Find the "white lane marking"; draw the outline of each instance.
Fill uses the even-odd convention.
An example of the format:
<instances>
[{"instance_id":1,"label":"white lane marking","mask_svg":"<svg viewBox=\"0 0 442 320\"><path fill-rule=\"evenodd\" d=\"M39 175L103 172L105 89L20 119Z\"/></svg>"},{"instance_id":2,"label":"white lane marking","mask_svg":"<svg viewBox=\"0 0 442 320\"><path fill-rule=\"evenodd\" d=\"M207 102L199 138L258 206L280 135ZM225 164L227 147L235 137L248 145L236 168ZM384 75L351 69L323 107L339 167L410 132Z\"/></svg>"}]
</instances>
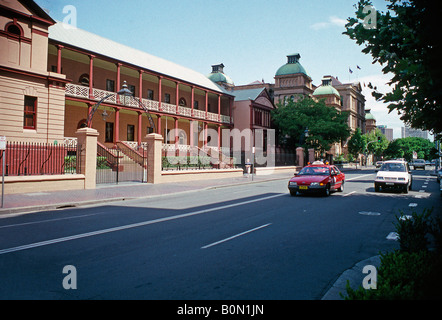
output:
<instances>
[{"instance_id":1,"label":"white lane marking","mask_svg":"<svg viewBox=\"0 0 442 320\"><path fill-rule=\"evenodd\" d=\"M349 193L343 195L343 197L346 197L351 195L357 192L355 191L353 191Z\"/></svg>"},{"instance_id":2,"label":"white lane marking","mask_svg":"<svg viewBox=\"0 0 442 320\"><path fill-rule=\"evenodd\" d=\"M346 181L350 181L365 177L374 175L372 174L368 174L360 176L359 176L347 179L344 180Z\"/></svg>"},{"instance_id":3,"label":"white lane marking","mask_svg":"<svg viewBox=\"0 0 442 320\"><path fill-rule=\"evenodd\" d=\"M412 217L411 215L404 215L402 216L398 219L405 221L405 220L409 220L413 218Z\"/></svg>"},{"instance_id":4,"label":"white lane marking","mask_svg":"<svg viewBox=\"0 0 442 320\"><path fill-rule=\"evenodd\" d=\"M252 229L246 231L235 235L224 239L207 245L202 247L201 248L201 249L205 249L222 243L226 242L233 239L244 235L258 230L269 226L272 223L268 223L268 224Z\"/></svg>"},{"instance_id":5,"label":"white lane marking","mask_svg":"<svg viewBox=\"0 0 442 320\"><path fill-rule=\"evenodd\" d=\"M5 249L0 250L0 255L44 246L78 239L95 236L108 233L130 229L153 224L174 220L188 217L206 213L252 203L271 199L283 196L286 196L286 194L280 194L257 199L245 201L239 203L221 206L192 212L168 217L151 220L143 222L137 223L116 227L85 233L44 241L29 244Z\"/></svg>"},{"instance_id":6,"label":"white lane marking","mask_svg":"<svg viewBox=\"0 0 442 320\"><path fill-rule=\"evenodd\" d=\"M373 216L379 216L382 214L378 212L362 211L358 213L362 215Z\"/></svg>"},{"instance_id":7,"label":"white lane marking","mask_svg":"<svg viewBox=\"0 0 442 320\"><path fill-rule=\"evenodd\" d=\"M59 221L66 220L74 219L79 218L88 217L105 213L106 212L100 212L96 213L90 214L76 216L66 217L50 219L22 223L0 226L0 229L14 227L28 225L44 223Z\"/></svg>"},{"instance_id":8,"label":"white lane marking","mask_svg":"<svg viewBox=\"0 0 442 320\"><path fill-rule=\"evenodd\" d=\"M416 203L411 203L410 202L409 207L416 207L419 205Z\"/></svg>"}]
</instances>

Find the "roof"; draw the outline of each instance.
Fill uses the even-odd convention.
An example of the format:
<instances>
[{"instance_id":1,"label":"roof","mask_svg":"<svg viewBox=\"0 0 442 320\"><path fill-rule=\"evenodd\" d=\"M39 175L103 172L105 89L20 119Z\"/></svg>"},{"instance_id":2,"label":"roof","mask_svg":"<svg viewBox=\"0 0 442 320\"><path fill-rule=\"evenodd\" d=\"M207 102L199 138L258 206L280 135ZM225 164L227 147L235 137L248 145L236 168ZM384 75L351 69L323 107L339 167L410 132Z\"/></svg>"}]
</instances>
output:
<instances>
[{"instance_id":1,"label":"roof","mask_svg":"<svg viewBox=\"0 0 442 320\"><path fill-rule=\"evenodd\" d=\"M164 75L187 82L218 92L226 93L218 86L204 75L198 72L161 58L152 55L142 51L124 45L81 29L71 27L60 22L58 22L49 28L49 38L54 41L78 48L113 59Z\"/></svg>"},{"instance_id":2,"label":"roof","mask_svg":"<svg viewBox=\"0 0 442 320\"><path fill-rule=\"evenodd\" d=\"M251 89L239 90L233 91L233 95L235 96L235 101L255 100L256 100L265 88L261 87L263 88L255 88Z\"/></svg>"},{"instance_id":3,"label":"roof","mask_svg":"<svg viewBox=\"0 0 442 320\"><path fill-rule=\"evenodd\" d=\"M339 93L333 86L329 85L321 85L323 86L319 86L313 93L314 96L323 95L329 95L334 94L340 97L340 95Z\"/></svg>"},{"instance_id":4,"label":"roof","mask_svg":"<svg viewBox=\"0 0 442 320\"><path fill-rule=\"evenodd\" d=\"M219 82L226 83L232 85L234 85L234 83L232 79L228 76L223 73L219 72L212 72L207 76L211 81L215 82Z\"/></svg>"},{"instance_id":5,"label":"roof","mask_svg":"<svg viewBox=\"0 0 442 320\"><path fill-rule=\"evenodd\" d=\"M306 71L302 65L298 62L296 63L288 63L282 66L277 70L276 75L276 76L301 73L308 75Z\"/></svg>"}]
</instances>

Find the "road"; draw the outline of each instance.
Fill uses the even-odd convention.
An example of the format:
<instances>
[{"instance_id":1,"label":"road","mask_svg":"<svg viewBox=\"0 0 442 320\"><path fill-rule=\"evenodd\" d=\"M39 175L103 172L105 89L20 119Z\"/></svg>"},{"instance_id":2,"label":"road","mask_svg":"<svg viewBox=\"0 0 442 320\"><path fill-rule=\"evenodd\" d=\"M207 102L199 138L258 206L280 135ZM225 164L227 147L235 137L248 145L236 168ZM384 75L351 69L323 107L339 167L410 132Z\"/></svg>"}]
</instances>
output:
<instances>
[{"instance_id":1,"label":"road","mask_svg":"<svg viewBox=\"0 0 442 320\"><path fill-rule=\"evenodd\" d=\"M401 211L405 214L433 207L439 211L441 200L435 180L428 171L414 171L413 190L406 194L390 192L375 193L373 187L374 171L347 172L344 193L334 193L329 197L309 195L292 197L288 194L287 181L281 180L237 186L217 188L162 197L135 200L69 209L0 218L0 299L71 299L238 300L275 300L320 299L342 273L360 261L398 247L398 241L386 239L394 229L394 222Z\"/></svg>"}]
</instances>

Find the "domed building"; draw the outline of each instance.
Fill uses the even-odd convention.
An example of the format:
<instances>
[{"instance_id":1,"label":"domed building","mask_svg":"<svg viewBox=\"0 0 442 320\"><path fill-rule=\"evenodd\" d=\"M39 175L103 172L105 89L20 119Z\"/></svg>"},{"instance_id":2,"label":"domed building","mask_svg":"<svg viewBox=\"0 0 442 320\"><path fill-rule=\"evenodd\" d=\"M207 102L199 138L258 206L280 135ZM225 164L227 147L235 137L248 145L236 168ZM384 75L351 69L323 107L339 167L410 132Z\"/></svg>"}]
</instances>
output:
<instances>
[{"instance_id":1,"label":"domed building","mask_svg":"<svg viewBox=\"0 0 442 320\"><path fill-rule=\"evenodd\" d=\"M217 65L212 65L212 71L207 77L212 81L224 88L228 90L230 90L235 86L233 81L230 77L225 74L223 69L225 67L222 63Z\"/></svg>"},{"instance_id":2,"label":"domed building","mask_svg":"<svg viewBox=\"0 0 442 320\"><path fill-rule=\"evenodd\" d=\"M320 99L325 99L325 103L326 105L335 107L337 110L341 110L341 96L337 89L332 86L332 77L330 76L325 76L322 80L322 85L316 88L313 93L313 97Z\"/></svg>"},{"instance_id":3,"label":"domed building","mask_svg":"<svg viewBox=\"0 0 442 320\"><path fill-rule=\"evenodd\" d=\"M375 117L371 114L371 109L365 109L366 130L367 133L371 132L375 130L377 126L376 125L376 121Z\"/></svg>"},{"instance_id":4,"label":"domed building","mask_svg":"<svg viewBox=\"0 0 442 320\"><path fill-rule=\"evenodd\" d=\"M301 97L305 96L309 96L313 93L312 80L305 69L300 62L301 57L299 53L295 53L287 56L287 63L279 68L275 74L274 97L275 103L281 103L284 101L293 100L297 100Z\"/></svg>"}]
</instances>

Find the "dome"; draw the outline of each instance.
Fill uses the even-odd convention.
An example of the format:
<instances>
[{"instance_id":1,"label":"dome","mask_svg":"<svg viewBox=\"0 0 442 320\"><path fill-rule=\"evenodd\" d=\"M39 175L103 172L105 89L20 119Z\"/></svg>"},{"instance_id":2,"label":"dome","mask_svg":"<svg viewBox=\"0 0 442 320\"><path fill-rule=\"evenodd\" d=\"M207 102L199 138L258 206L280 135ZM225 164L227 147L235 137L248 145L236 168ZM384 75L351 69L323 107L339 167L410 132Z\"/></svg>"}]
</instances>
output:
<instances>
[{"instance_id":1,"label":"dome","mask_svg":"<svg viewBox=\"0 0 442 320\"><path fill-rule=\"evenodd\" d=\"M276 76L288 75L293 74L302 73L306 75L308 75L306 71L303 66L299 63L300 56L299 52L295 54L289 55L287 56L288 60L288 62L284 65L279 68L276 73Z\"/></svg>"},{"instance_id":2,"label":"dome","mask_svg":"<svg viewBox=\"0 0 442 320\"><path fill-rule=\"evenodd\" d=\"M340 97L340 95L337 89L334 88L331 84L332 80L331 77L324 77L322 80L322 85L317 88L313 93L314 96L325 95L331 95L333 94L339 97Z\"/></svg>"},{"instance_id":3,"label":"dome","mask_svg":"<svg viewBox=\"0 0 442 320\"><path fill-rule=\"evenodd\" d=\"M327 85L325 86L321 86L316 89L313 93L314 96L323 95L329 95L333 94L339 96L340 98L340 95L338 91L333 87L331 85Z\"/></svg>"},{"instance_id":4,"label":"dome","mask_svg":"<svg viewBox=\"0 0 442 320\"><path fill-rule=\"evenodd\" d=\"M217 65L213 65L212 67L212 71L207 77L212 81L219 84L226 84L229 86L234 86L234 83L232 79L223 72L224 65L223 64L219 64Z\"/></svg>"},{"instance_id":5,"label":"dome","mask_svg":"<svg viewBox=\"0 0 442 320\"><path fill-rule=\"evenodd\" d=\"M228 76L223 73L219 72L214 72L216 73L211 72L207 77L212 81L216 83L222 82L220 83L226 83L232 85L234 85L234 83L232 79Z\"/></svg>"},{"instance_id":6,"label":"dome","mask_svg":"<svg viewBox=\"0 0 442 320\"><path fill-rule=\"evenodd\" d=\"M365 119L368 120L376 120L372 114L371 114L369 109L366 110Z\"/></svg>"}]
</instances>

